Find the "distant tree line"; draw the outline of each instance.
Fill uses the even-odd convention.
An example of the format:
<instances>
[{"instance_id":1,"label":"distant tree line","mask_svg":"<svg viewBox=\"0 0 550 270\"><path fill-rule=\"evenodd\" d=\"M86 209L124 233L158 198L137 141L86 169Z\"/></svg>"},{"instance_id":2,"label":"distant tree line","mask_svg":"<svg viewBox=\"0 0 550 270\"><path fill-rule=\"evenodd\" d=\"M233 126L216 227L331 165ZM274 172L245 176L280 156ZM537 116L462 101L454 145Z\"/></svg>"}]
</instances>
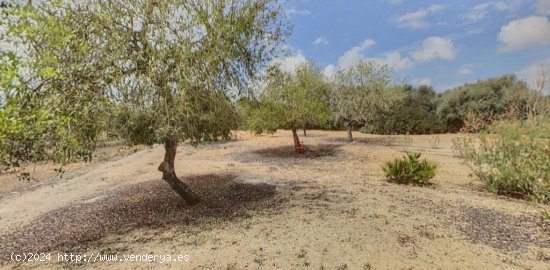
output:
<instances>
[{"instance_id":1,"label":"distant tree line","mask_svg":"<svg viewBox=\"0 0 550 270\"><path fill-rule=\"evenodd\" d=\"M356 128L365 133L380 134L428 134L466 132L480 132L495 120L525 119L532 113L540 113L542 107L548 107L550 97L542 95L537 103L532 101L535 96L540 96L525 83L513 75L506 75L465 84L441 93L436 93L431 86L422 85L417 87L407 84L399 84L392 82L389 69L385 66L372 62L360 62L346 70L342 70L329 82L311 62L306 65L298 68L295 74L282 72L275 67L270 71L276 70L280 80L275 84L268 84L258 98L245 97L237 101L236 105L241 129L252 130L259 134L264 132L273 133L279 128L300 129L348 129L348 141L352 141L351 131ZM286 113L295 118L291 121L281 120ZM292 81L293 86L286 86L281 80ZM273 85L282 91L277 94L273 93ZM275 106L277 100L285 106L279 107ZM309 103L315 103L313 107L309 108ZM532 108L533 104L539 108ZM280 93L288 91L285 95Z\"/></svg>"},{"instance_id":2,"label":"distant tree line","mask_svg":"<svg viewBox=\"0 0 550 270\"><path fill-rule=\"evenodd\" d=\"M0 43L12 44L17 50L8 49L0 50L0 170L14 171L33 162L50 161L63 164L79 160L90 161L101 136L109 135L123 140L128 144L164 144L164 157L158 168L164 180L191 205L200 200L176 175L175 159L179 143L186 142L195 145L206 140L228 137L235 128L271 133L279 129L291 129L295 145L299 145L298 130L317 129L346 129L348 141L353 141L352 132L360 128L365 132L385 134L420 134L463 131L476 132L483 130L494 121L506 119L529 119L548 112L549 99L513 76L506 76L479 81L437 94L428 86L413 87L394 81L387 66L371 61L361 61L345 69L339 70L333 78L327 79L315 63L308 62L289 73L271 64L280 54L282 46L290 31L279 0L189 1L166 0L162 1L100 0L76 1L28 1L19 5L0 0L0 29L7 30L0 35ZM539 90L544 88L544 80L537 84Z\"/></svg>"},{"instance_id":3,"label":"distant tree line","mask_svg":"<svg viewBox=\"0 0 550 270\"><path fill-rule=\"evenodd\" d=\"M414 87L409 85L402 86L406 94L404 102L386 114L382 114L373 121L365 125L361 130L361 132L379 134L429 134L446 132L447 128L443 120L438 116L437 111L439 100L440 99L430 86L424 86Z\"/></svg>"},{"instance_id":4,"label":"distant tree line","mask_svg":"<svg viewBox=\"0 0 550 270\"><path fill-rule=\"evenodd\" d=\"M499 77L472 82L437 95L430 86L413 87L409 85L405 85L407 96L402 106L397 107L388 114L382 115L374 121L363 128L363 132L383 134L423 134L465 132L478 132L484 130L488 125L496 120L517 119L527 119L529 112L530 96L535 95L534 91L530 90L527 84L513 75L506 75ZM544 97L539 104L540 108L548 101L548 97Z\"/></svg>"}]
</instances>

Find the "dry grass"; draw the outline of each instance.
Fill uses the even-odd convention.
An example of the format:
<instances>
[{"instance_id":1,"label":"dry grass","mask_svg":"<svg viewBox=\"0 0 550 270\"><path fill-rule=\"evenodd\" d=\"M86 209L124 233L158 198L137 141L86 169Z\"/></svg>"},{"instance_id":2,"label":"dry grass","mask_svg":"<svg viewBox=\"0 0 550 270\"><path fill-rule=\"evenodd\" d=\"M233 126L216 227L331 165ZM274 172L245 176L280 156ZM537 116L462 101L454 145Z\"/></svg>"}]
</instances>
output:
<instances>
[{"instance_id":1,"label":"dry grass","mask_svg":"<svg viewBox=\"0 0 550 270\"><path fill-rule=\"evenodd\" d=\"M124 234L133 230L146 229L163 230L167 228L184 228L190 226L203 226L221 221L230 222L235 219L249 217L257 212L274 211L284 203L285 199L276 196L276 186L263 183L256 184L235 182L236 175L203 175L183 179L203 199L203 203L195 207L190 207L161 180L154 180L128 186L100 194L94 198L86 198L87 202L68 206L48 213L17 230L1 237L0 249L10 254L13 252L20 253L30 250L37 252L44 252L65 250L80 251L98 244L100 239L109 234Z\"/></svg>"},{"instance_id":2,"label":"dry grass","mask_svg":"<svg viewBox=\"0 0 550 270\"><path fill-rule=\"evenodd\" d=\"M441 135L438 148L431 147L430 136L414 136L411 145L386 146L382 136L355 134L357 142L350 144L345 142L345 132L308 131L308 137L300 138L309 149L304 156L295 156L290 131L281 131L271 136L254 136L247 133L238 133L238 140L224 144L213 144L194 148L185 144L179 149L176 165L178 173L204 201L200 206L188 207L163 181L155 170L162 156L162 146L156 146L124 158L70 171L67 178L51 186L41 186L0 197L0 248L3 252L30 250L37 251L69 250L73 251L130 254L188 254L191 259L186 265L171 265L172 268L207 269L523 269L547 269L550 256L550 235L548 224L540 220L540 210L546 206L490 195L468 176L468 169L452 156L451 143L454 135ZM380 164L403 155L404 151L416 151L439 166L432 187L403 186L386 182ZM155 267L159 265L143 264L98 263L80 265L84 267L119 269ZM72 266L54 263L42 265L8 263L3 267L24 267L57 268Z\"/></svg>"}]
</instances>

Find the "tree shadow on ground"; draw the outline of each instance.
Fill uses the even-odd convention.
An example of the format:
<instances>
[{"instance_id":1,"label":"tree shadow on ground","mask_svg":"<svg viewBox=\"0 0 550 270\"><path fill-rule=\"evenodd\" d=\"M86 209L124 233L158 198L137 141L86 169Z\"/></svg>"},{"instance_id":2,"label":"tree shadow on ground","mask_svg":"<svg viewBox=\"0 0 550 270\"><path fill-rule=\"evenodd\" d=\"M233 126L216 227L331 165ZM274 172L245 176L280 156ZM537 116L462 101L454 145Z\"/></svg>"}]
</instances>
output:
<instances>
[{"instance_id":1,"label":"tree shadow on ground","mask_svg":"<svg viewBox=\"0 0 550 270\"><path fill-rule=\"evenodd\" d=\"M326 141L332 143L344 144L348 144L349 143L347 137L330 137L332 138L327 138ZM369 143L371 142L371 138L353 138L353 142L356 143Z\"/></svg>"},{"instance_id":2,"label":"tree shadow on ground","mask_svg":"<svg viewBox=\"0 0 550 270\"><path fill-rule=\"evenodd\" d=\"M308 131L307 136L303 136L303 133L299 132L298 134L302 140L303 139L314 138L326 137L329 135L323 134L313 134Z\"/></svg>"},{"instance_id":3,"label":"tree shadow on ground","mask_svg":"<svg viewBox=\"0 0 550 270\"><path fill-rule=\"evenodd\" d=\"M137 229L185 228L189 226L196 226L207 225L211 222L225 222L249 217L253 214L268 211L276 211L288 200L279 195L275 186L263 183L254 184L238 182L235 175L204 175L182 179L202 198L202 203L195 206L189 206L164 182L160 180L155 180L129 186L102 194L100 199L63 208L48 213L16 231L0 237L0 249L5 254L15 252L44 252L64 250L75 251L98 244L100 239L109 234L124 234ZM2 256L1 262L8 257Z\"/></svg>"},{"instance_id":4,"label":"tree shadow on ground","mask_svg":"<svg viewBox=\"0 0 550 270\"><path fill-rule=\"evenodd\" d=\"M261 157L268 158L286 158L309 159L314 159L324 157L337 156L338 149L342 145L330 144L324 144L322 145L305 145L306 148L303 154L297 154L293 145L269 148L265 148L251 151L252 153Z\"/></svg>"},{"instance_id":5,"label":"tree shadow on ground","mask_svg":"<svg viewBox=\"0 0 550 270\"><path fill-rule=\"evenodd\" d=\"M536 246L542 248L550 248L550 224L533 216L519 215L521 216L515 216L491 209L468 207L464 207L461 214L456 217L457 222L464 222L466 226L457 226L459 229L470 241L487 245L497 249L508 251L518 250L523 251L529 246Z\"/></svg>"},{"instance_id":6,"label":"tree shadow on ground","mask_svg":"<svg viewBox=\"0 0 550 270\"><path fill-rule=\"evenodd\" d=\"M387 136L381 137L375 137L363 138L359 137L357 138L353 138L353 143L372 145L381 146L395 146L399 145L398 140L398 136L388 135ZM327 141L333 143L349 144L348 143L348 139L344 137L340 138L328 138Z\"/></svg>"}]
</instances>

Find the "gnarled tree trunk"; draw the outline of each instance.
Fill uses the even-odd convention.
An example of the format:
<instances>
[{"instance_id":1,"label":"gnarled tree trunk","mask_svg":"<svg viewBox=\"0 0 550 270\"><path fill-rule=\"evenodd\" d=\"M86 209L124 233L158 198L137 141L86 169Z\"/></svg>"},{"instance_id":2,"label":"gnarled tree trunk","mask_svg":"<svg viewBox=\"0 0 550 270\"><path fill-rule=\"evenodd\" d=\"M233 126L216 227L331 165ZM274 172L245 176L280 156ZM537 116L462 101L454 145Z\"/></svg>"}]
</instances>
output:
<instances>
[{"instance_id":1,"label":"gnarled tree trunk","mask_svg":"<svg viewBox=\"0 0 550 270\"><path fill-rule=\"evenodd\" d=\"M174 191L178 193L189 205L193 205L199 203L200 199L194 194L188 186L177 178L175 171L174 164L177 148L178 141L175 139L167 139L165 143L165 153L164 160L159 166L158 170L163 173L162 179L166 181Z\"/></svg>"},{"instance_id":2,"label":"gnarled tree trunk","mask_svg":"<svg viewBox=\"0 0 550 270\"><path fill-rule=\"evenodd\" d=\"M352 134L353 122L351 121L349 122L348 122L347 126L347 130L348 142L352 142L353 140Z\"/></svg>"},{"instance_id":3,"label":"gnarled tree trunk","mask_svg":"<svg viewBox=\"0 0 550 270\"><path fill-rule=\"evenodd\" d=\"M293 136L295 147L298 148L299 146L299 139L297 134L297 130L296 129L292 129Z\"/></svg>"}]
</instances>

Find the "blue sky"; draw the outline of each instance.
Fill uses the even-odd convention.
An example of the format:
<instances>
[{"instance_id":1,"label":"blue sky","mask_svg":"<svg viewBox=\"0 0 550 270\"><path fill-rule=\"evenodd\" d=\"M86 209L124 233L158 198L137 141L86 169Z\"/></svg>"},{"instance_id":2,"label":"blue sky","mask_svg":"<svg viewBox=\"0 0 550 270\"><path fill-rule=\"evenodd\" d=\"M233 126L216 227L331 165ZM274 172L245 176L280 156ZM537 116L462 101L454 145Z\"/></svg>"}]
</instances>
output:
<instances>
[{"instance_id":1,"label":"blue sky","mask_svg":"<svg viewBox=\"0 0 550 270\"><path fill-rule=\"evenodd\" d=\"M287 42L291 55L277 60L283 68L290 70L307 59L315 60L329 77L339 68L344 68L361 59L371 59L385 63L394 69L396 78L414 84L431 84L438 92L478 79L512 73L531 81L541 65L550 76L550 0L508 0L482 1L462 0L458 1L406 0L289 0L285 5L285 13L294 28Z\"/></svg>"}]
</instances>

